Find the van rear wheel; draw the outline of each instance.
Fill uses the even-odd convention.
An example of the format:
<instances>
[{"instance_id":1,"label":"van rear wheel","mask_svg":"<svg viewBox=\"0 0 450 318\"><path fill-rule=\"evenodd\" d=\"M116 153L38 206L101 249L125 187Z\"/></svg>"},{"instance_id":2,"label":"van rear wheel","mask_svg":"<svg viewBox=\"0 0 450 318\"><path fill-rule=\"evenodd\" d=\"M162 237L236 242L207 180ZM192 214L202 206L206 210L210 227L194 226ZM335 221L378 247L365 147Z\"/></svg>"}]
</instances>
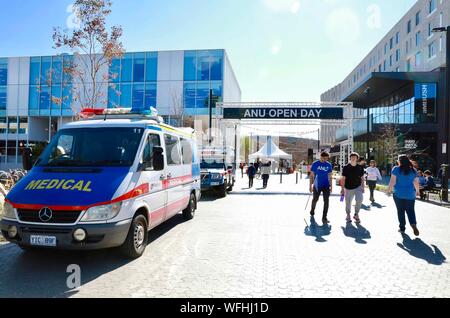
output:
<instances>
[{"instance_id":1,"label":"van rear wheel","mask_svg":"<svg viewBox=\"0 0 450 318\"><path fill-rule=\"evenodd\" d=\"M121 251L123 255L129 258L138 258L143 255L147 245L148 235L148 230L147 222L146 218L142 215L137 215L133 220L131 225L126 239L124 243L121 247Z\"/></svg>"},{"instance_id":2,"label":"van rear wheel","mask_svg":"<svg viewBox=\"0 0 450 318\"><path fill-rule=\"evenodd\" d=\"M184 210L183 211L183 216L185 220L190 220L194 218L196 209L196 198L194 194L195 193L191 193L188 207Z\"/></svg>"}]
</instances>

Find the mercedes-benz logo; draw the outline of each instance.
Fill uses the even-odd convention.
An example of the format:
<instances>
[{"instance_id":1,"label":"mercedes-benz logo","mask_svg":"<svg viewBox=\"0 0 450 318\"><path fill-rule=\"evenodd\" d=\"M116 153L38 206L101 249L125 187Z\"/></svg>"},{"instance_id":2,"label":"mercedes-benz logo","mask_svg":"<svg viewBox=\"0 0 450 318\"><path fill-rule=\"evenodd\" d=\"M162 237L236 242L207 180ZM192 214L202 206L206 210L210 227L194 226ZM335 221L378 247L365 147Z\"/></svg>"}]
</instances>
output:
<instances>
[{"instance_id":1,"label":"mercedes-benz logo","mask_svg":"<svg viewBox=\"0 0 450 318\"><path fill-rule=\"evenodd\" d=\"M42 222L46 222L50 221L53 215L52 215L53 213L51 209L47 207L46 208L42 208L39 212L39 218Z\"/></svg>"}]
</instances>

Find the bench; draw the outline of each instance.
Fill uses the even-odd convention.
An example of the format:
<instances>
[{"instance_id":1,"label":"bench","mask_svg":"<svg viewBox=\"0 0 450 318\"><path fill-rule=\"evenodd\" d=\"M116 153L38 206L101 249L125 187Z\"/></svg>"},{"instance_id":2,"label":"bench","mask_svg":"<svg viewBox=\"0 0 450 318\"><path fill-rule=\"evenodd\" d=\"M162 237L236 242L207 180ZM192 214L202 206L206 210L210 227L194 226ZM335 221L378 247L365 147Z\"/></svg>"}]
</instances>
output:
<instances>
[{"instance_id":1,"label":"bench","mask_svg":"<svg viewBox=\"0 0 450 318\"><path fill-rule=\"evenodd\" d=\"M424 188L423 192L425 197L428 202L430 200L429 196L431 195L429 194L438 194L441 202L442 202L442 187L438 186L437 186L425 190Z\"/></svg>"}]
</instances>

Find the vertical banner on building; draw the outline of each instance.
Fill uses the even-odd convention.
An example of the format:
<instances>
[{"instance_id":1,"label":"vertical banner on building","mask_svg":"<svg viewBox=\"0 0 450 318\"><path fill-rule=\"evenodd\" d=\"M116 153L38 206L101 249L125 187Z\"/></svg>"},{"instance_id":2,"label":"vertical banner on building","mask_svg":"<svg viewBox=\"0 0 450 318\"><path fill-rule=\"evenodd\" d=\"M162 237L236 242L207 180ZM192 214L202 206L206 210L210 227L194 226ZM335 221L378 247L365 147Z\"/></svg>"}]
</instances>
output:
<instances>
[{"instance_id":1,"label":"vertical banner on building","mask_svg":"<svg viewBox=\"0 0 450 318\"><path fill-rule=\"evenodd\" d=\"M424 123L425 122L435 122L436 114L437 87L436 83L415 83L415 108L416 122Z\"/></svg>"}]
</instances>

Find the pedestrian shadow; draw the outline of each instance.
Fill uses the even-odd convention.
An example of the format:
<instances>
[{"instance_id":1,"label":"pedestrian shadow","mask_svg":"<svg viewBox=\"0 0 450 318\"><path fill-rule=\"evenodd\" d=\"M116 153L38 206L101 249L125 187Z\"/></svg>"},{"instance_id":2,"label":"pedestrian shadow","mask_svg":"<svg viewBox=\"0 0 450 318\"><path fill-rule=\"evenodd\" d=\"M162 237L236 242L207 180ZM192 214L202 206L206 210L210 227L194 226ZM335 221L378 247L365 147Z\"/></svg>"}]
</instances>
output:
<instances>
[{"instance_id":1,"label":"pedestrian shadow","mask_svg":"<svg viewBox=\"0 0 450 318\"><path fill-rule=\"evenodd\" d=\"M380 209L384 207L387 207L385 206L384 206L378 203L374 202L370 205L379 209Z\"/></svg>"},{"instance_id":2,"label":"pedestrian shadow","mask_svg":"<svg viewBox=\"0 0 450 318\"><path fill-rule=\"evenodd\" d=\"M370 205L368 206L364 204L361 205L361 209L362 209L366 211L370 211L371 210L371 206Z\"/></svg>"},{"instance_id":3,"label":"pedestrian shadow","mask_svg":"<svg viewBox=\"0 0 450 318\"><path fill-rule=\"evenodd\" d=\"M80 289L71 289L67 283L72 272L68 272L68 266L73 264L80 268L80 288L100 277L139 260L125 259L116 248L97 251L64 251L48 249L22 252L19 247L12 244L8 244L0 249L0 298L64 298L76 295ZM149 232L148 247L144 256L151 257L151 247L154 242L180 224L184 223L183 215L179 214Z\"/></svg>"},{"instance_id":4,"label":"pedestrian shadow","mask_svg":"<svg viewBox=\"0 0 450 318\"><path fill-rule=\"evenodd\" d=\"M403 239L403 243L397 243L397 246L403 250L409 253L411 256L422 259L433 265L441 265L446 262L446 258L437 246L433 245L430 246L423 242L420 238L416 238L413 240L406 234L402 234Z\"/></svg>"},{"instance_id":5,"label":"pedestrian shadow","mask_svg":"<svg viewBox=\"0 0 450 318\"><path fill-rule=\"evenodd\" d=\"M347 237L354 238L356 243L363 244L367 244L366 240L371 239L371 235L369 231L361 225L359 224L355 225L357 226L352 225L354 224L349 222L345 227L341 227L345 236Z\"/></svg>"},{"instance_id":6,"label":"pedestrian shadow","mask_svg":"<svg viewBox=\"0 0 450 318\"><path fill-rule=\"evenodd\" d=\"M310 225L305 227L304 234L307 236L315 237L316 238L316 242L323 243L328 241L323 237L330 235L332 227L330 225L326 225L318 226L320 225L316 222L314 217L311 217L310 221Z\"/></svg>"}]
</instances>

